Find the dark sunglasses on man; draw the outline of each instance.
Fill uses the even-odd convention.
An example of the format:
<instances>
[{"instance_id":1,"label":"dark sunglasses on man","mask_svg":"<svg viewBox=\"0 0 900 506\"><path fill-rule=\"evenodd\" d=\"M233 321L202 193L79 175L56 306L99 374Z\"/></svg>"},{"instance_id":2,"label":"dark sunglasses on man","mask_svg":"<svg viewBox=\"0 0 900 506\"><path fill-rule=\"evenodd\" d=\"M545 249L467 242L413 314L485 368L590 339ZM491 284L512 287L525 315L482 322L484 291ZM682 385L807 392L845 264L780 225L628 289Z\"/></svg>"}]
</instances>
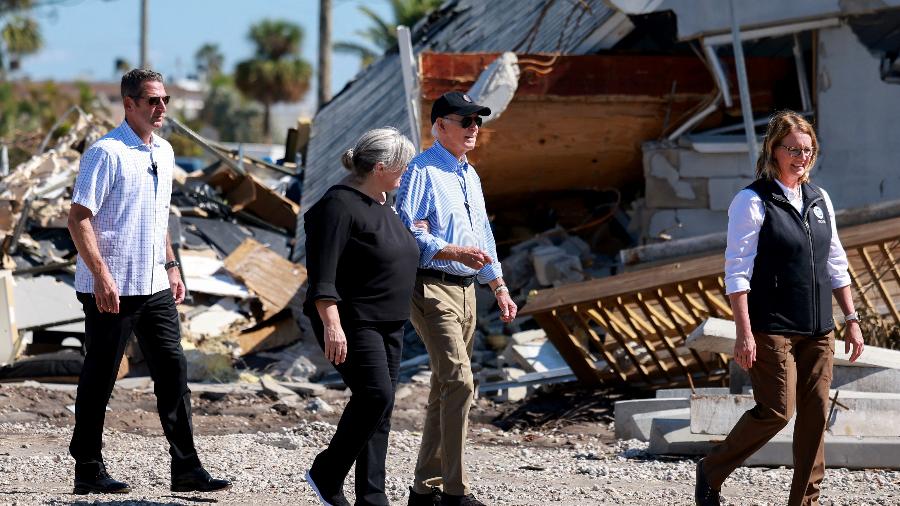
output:
<instances>
[{"instance_id":1,"label":"dark sunglasses on man","mask_svg":"<svg viewBox=\"0 0 900 506\"><path fill-rule=\"evenodd\" d=\"M480 116L468 116L460 120L452 119L454 118L444 117L443 119L452 121L460 124L462 128L466 129L470 127L473 122L480 128L484 119Z\"/></svg>"},{"instance_id":2,"label":"dark sunglasses on man","mask_svg":"<svg viewBox=\"0 0 900 506\"><path fill-rule=\"evenodd\" d=\"M165 96L151 96L147 97L139 96L131 96L136 102L143 98L147 100L148 104L155 107L160 105L160 103L168 104L172 96L167 95Z\"/></svg>"}]
</instances>

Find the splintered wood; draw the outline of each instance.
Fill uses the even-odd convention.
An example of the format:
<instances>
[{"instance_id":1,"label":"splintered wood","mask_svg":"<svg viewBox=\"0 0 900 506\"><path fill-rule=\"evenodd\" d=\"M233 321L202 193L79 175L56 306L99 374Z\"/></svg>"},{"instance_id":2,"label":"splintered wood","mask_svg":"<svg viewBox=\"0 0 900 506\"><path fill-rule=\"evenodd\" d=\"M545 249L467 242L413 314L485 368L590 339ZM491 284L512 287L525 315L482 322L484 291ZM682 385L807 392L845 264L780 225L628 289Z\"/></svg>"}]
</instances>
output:
<instances>
[{"instance_id":1,"label":"splintered wood","mask_svg":"<svg viewBox=\"0 0 900 506\"><path fill-rule=\"evenodd\" d=\"M694 382L713 382L726 379L728 355L694 351L685 346L686 337L702 322L709 317L732 319L732 314L724 286L724 258L721 253L581 283L535 292L520 314L533 315L582 383L593 385L621 383L648 388L655 388L690 385ZM900 325L900 272L896 260L900 255L900 217L864 225L841 228L839 234L849 259L853 293L857 307ZM835 302L833 309L838 329L842 330L842 312Z\"/></svg>"}]
</instances>

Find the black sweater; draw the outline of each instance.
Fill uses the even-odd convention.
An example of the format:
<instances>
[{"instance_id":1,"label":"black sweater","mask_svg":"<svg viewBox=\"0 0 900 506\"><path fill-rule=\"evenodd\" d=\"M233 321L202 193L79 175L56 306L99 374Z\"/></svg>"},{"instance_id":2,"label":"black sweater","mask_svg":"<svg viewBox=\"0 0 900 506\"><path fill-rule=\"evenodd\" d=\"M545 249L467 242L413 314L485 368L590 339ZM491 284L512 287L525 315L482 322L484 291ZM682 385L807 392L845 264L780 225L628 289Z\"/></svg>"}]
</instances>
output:
<instances>
[{"instance_id":1,"label":"black sweater","mask_svg":"<svg viewBox=\"0 0 900 506\"><path fill-rule=\"evenodd\" d=\"M321 199L305 213L306 255L309 284L304 312L312 318L318 318L315 301L321 299L337 301L342 321L347 319L369 321L395 321L408 319L411 299L419 257L419 249L412 234L391 206L380 204L358 190L341 184L330 188Z\"/></svg>"}]
</instances>

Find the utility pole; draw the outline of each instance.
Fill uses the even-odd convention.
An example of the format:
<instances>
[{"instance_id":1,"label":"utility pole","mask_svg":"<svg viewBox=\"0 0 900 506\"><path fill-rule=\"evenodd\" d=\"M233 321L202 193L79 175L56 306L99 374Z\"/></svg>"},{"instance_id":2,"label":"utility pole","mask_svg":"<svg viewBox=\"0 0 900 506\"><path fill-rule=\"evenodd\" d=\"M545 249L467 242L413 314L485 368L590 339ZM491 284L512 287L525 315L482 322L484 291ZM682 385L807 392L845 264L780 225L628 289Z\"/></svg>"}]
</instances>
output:
<instances>
[{"instance_id":1,"label":"utility pole","mask_svg":"<svg viewBox=\"0 0 900 506\"><path fill-rule=\"evenodd\" d=\"M331 99L331 26L332 0L320 0L319 17L319 42L317 92L317 109L319 109Z\"/></svg>"},{"instance_id":2,"label":"utility pole","mask_svg":"<svg viewBox=\"0 0 900 506\"><path fill-rule=\"evenodd\" d=\"M149 5L148 7L149 0L141 0L140 32L140 50L139 67L145 69L149 67L148 54L148 46L147 42L148 38L148 17Z\"/></svg>"}]
</instances>

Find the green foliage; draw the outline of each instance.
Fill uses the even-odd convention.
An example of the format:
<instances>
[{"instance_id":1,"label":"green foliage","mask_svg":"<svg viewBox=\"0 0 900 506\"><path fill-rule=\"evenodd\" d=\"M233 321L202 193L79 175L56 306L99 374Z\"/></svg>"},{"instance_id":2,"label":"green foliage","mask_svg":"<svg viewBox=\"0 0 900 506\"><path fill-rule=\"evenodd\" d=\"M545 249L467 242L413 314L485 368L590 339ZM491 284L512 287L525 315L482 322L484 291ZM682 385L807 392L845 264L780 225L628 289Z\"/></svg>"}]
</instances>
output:
<instances>
[{"instance_id":1,"label":"green foliage","mask_svg":"<svg viewBox=\"0 0 900 506\"><path fill-rule=\"evenodd\" d=\"M21 59L25 56L33 54L40 50L43 44L39 24L26 14L33 6L33 0L0 0L0 53L0 78L5 78L7 70L16 70L20 65Z\"/></svg>"},{"instance_id":2,"label":"green foliage","mask_svg":"<svg viewBox=\"0 0 900 506\"><path fill-rule=\"evenodd\" d=\"M205 80L210 81L214 79L222 73L222 69L224 62L224 56L219 48L218 44L206 43L199 48L194 55L196 68L198 75L202 76Z\"/></svg>"},{"instance_id":3,"label":"green foliage","mask_svg":"<svg viewBox=\"0 0 900 506\"><path fill-rule=\"evenodd\" d=\"M250 27L248 37L255 45L255 57L238 63L235 72L235 85L246 96L263 104L264 111L263 130L266 139L270 138L270 109L272 104L280 102L294 102L300 100L308 90L312 73L312 66L299 56L303 35L303 29L296 24L279 20L264 20Z\"/></svg>"},{"instance_id":4,"label":"green foliage","mask_svg":"<svg viewBox=\"0 0 900 506\"><path fill-rule=\"evenodd\" d=\"M338 52L357 55L365 66L374 61L378 54L389 50L397 45L397 39L396 26L403 25L412 28L417 22L439 6L443 0L390 0L394 20L388 21L380 17L377 13L367 6L360 6L359 11L369 19L372 26L356 33L375 48L356 42L341 41L334 44L333 49Z\"/></svg>"},{"instance_id":5,"label":"green foliage","mask_svg":"<svg viewBox=\"0 0 900 506\"><path fill-rule=\"evenodd\" d=\"M203 124L207 125L217 131L219 140L234 142L259 142L263 141L262 128L263 112L260 107L243 99L231 80L228 76L221 75L212 82L204 101L204 105L199 118Z\"/></svg>"}]
</instances>

